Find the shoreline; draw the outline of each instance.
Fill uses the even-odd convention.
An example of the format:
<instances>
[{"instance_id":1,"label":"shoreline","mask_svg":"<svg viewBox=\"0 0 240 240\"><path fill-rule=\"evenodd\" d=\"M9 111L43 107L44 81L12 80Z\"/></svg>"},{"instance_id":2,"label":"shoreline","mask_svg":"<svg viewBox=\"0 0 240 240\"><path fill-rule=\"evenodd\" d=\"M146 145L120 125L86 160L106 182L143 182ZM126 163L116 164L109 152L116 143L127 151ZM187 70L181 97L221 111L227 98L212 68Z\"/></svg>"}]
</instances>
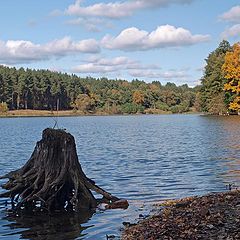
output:
<instances>
[{"instance_id":1,"label":"shoreline","mask_svg":"<svg viewBox=\"0 0 240 240\"><path fill-rule=\"evenodd\" d=\"M98 111L93 113L87 112L89 113L81 112L83 111L65 110L58 111L42 110L11 110L5 113L0 113L0 118L15 118L46 117L74 117L95 116L132 116L153 115L175 115L179 114L184 115L192 115L211 116L220 117L236 116L240 116L240 115L235 114L225 115L214 115L201 112L192 111L181 113L174 113L167 111L158 111L151 113L148 112L138 113L129 114L125 113L110 113Z\"/></svg>"},{"instance_id":2,"label":"shoreline","mask_svg":"<svg viewBox=\"0 0 240 240\"><path fill-rule=\"evenodd\" d=\"M43 110L12 110L10 111L9 111L5 114L0 114L0 118L12 118L31 117L66 117L85 116L106 116L109 114L99 113L101 112L92 114L90 113L86 114L86 113L70 110L55 111Z\"/></svg>"},{"instance_id":3,"label":"shoreline","mask_svg":"<svg viewBox=\"0 0 240 240\"><path fill-rule=\"evenodd\" d=\"M126 116L145 115L166 115L173 114L175 113L167 112L163 112L163 111L156 113L145 113L125 114L117 114L104 112L86 113L79 111L67 110L59 111L39 110L12 110L5 113L0 114L0 118L12 118L31 117L69 117L88 116ZM198 112L187 112L185 113L178 113L181 114L187 114L185 115L192 114L202 114Z\"/></svg>"},{"instance_id":4,"label":"shoreline","mask_svg":"<svg viewBox=\"0 0 240 240\"><path fill-rule=\"evenodd\" d=\"M180 239L240 239L240 189L231 191L216 193L212 193L202 196L189 197L177 200L168 201L162 204L158 204L156 207L158 211L155 215L142 220L137 223L125 228L122 233L122 240L132 240L136 239L140 240L169 239L175 240Z\"/></svg>"}]
</instances>

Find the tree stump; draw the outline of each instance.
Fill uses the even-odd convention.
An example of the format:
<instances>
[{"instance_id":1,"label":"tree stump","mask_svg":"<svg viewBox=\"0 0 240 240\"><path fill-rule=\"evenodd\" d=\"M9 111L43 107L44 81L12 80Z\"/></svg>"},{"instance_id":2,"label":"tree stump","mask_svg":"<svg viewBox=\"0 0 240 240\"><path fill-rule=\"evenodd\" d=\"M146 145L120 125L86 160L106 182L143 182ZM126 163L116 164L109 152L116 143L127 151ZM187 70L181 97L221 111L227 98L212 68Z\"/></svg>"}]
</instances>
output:
<instances>
[{"instance_id":1,"label":"tree stump","mask_svg":"<svg viewBox=\"0 0 240 240\"><path fill-rule=\"evenodd\" d=\"M63 130L45 129L42 134L42 138L37 144L30 158L23 167L15 171L11 172L0 178L7 178L10 180L1 187L9 191L0 194L0 197L10 197L14 208L17 209L21 208L32 209L38 208L45 209L49 211L62 210L72 210L77 211L81 209L91 209L96 207L99 201L94 197L91 191L95 191L104 197L99 202L104 202L110 204L119 200L118 198L113 196L96 185L95 182L88 178L84 173L78 160L78 159L74 137L69 133L67 133Z\"/></svg>"}]
</instances>

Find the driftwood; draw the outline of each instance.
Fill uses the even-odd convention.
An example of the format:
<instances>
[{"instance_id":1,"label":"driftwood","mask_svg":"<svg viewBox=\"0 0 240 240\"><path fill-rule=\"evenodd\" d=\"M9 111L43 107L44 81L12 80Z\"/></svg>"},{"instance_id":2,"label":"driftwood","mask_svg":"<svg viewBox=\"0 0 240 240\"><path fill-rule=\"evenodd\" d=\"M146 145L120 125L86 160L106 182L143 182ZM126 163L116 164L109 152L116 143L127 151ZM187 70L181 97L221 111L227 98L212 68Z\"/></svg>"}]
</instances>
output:
<instances>
[{"instance_id":1,"label":"driftwood","mask_svg":"<svg viewBox=\"0 0 240 240\"><path fill-rule=\"evenodd\" d=\"M74 138L71 134L67 133L63 130L45 129L42 135L42 139L37 144L30 158L23 167L15 171L11 172L0 178L7 178L10 180L5 184L1 186L8 191L0 194L0 197L11 197L13 208L17 209L21 208L32 209L38 208L50 211L61 210L73 210L77 211L83 209L90 209L95 208L99 202L106 202L110 207L112 203L120 201L117 197L113 196L95 184L95 182L88 178L84 173L78 160ZM92 193L93 190L104 197L100 200L96 199ZM125 207L129 206L125 199Z\"/></svg>"}]
</instances>

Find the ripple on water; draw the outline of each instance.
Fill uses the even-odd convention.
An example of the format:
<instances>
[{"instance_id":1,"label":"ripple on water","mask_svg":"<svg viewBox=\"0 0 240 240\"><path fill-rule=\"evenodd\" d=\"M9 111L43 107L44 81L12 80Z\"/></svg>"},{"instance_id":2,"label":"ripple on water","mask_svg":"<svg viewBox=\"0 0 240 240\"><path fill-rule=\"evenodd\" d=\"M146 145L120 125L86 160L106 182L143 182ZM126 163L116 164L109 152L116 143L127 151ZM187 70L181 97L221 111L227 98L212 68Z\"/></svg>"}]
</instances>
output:
<instances>
[{"instance_id":1,"label":"ripple on water","mask_svg":"<svg viewBox=\"0 0 240 240\"><path fill-rule=\"evenodd\" d=\"M224 190L229 182L240 185L239 169L240 157L240 118L232 117L227 118L203 117L196 115L163 115L161 116L129 116L107 117L79 117L59 118L59 126L65 128L75 136L78 154L82 166L87 175L94 180L102 187L115 195L129 200L131 206L126 210L119 210L99 211L83 219L79 216L57 216L47 219L43 216L27 217L16 219L9 218L5 206L5 199L0 199L0 239L25 239L106 239L106 234L118 235L123 221L133 221L139 217L139 213L148 214L154 201L183 197L191 195L201 195L208 192ZM53 126L53 118L17 118L15 119L0 119L0 175L20 167L28 160L36 143L41 137L41 132L44 128ZM5 180L0 180L1 184Z\"/></svg>"}]
</instances>

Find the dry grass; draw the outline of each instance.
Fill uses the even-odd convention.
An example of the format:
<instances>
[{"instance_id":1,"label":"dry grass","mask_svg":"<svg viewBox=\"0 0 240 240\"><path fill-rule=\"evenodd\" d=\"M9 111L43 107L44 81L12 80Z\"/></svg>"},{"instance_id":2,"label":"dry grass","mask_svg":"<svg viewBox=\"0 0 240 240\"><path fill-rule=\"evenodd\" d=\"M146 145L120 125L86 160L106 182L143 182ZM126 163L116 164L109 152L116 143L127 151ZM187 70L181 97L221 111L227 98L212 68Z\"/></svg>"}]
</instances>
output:
<instances>
[{"instance_id":1,"label":"dry grass","mask_svg":"<svg viewBox=\"0 0 240 240\"><path fill-rule=\"evenodd\" d=\"M14 110L4 113L0 114L1 117L29 117L46 116L70 116L81 115L85 115L79 112L75 112L71 110L63 111L57 111L39 110Z\"/></svg>"}]
</instances>

